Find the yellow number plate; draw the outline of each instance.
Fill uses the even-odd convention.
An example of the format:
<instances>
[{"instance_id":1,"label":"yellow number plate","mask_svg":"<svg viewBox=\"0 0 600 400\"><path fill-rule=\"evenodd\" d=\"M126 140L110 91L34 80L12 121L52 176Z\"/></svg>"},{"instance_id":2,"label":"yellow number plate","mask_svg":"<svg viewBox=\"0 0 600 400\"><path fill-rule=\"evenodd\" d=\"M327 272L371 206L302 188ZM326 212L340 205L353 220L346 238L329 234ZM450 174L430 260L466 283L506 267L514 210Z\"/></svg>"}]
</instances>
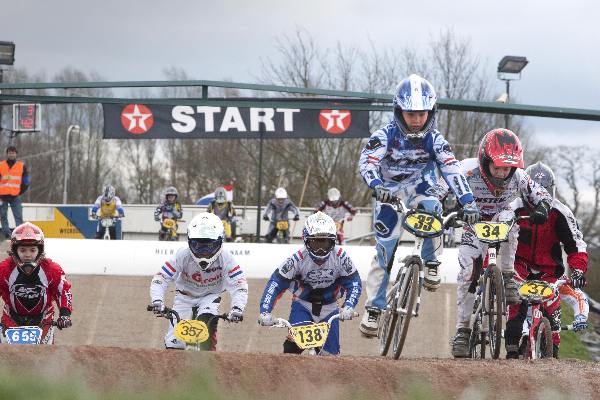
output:
<instances>
[{"instance_id":1,"label":"yellow number plate","mask_svg":"<svg viewBox=\"0 0 600 400\"><path fill-rule=\"evenodd\" d=\"M168 229L172 229L175 225L175 220L167 218L168 219L163 220L163 226Z\"/></svg>"},{"instance_id":2,"label":"yellow number plate","mask_svg":"<svg viewBox=\"0 0 600 400\"><path fill-rule=\"evenodd\" d=\"M481 222L473 224L473 227L475 231L476 237L481 240L492 241L503 241L507 240L509 229L509 225L504 223L490 222Z\"/></svg>"},{"instance_id":3,"label":"yellow number plate","mask_svg":"<svg viewBox=\"0 0 600 400\"><path fill-rule=\"evenodd\" d=\"M341 231L342 226L342 222L336 222L335 221L336 229L338 232Z\"/></svg>"},{"instance_id":4,"label":"yellow number plate","mask_svg":"<svg viewBox=\"0 0 600 400\"><path fill-rule=\"evenodd\" d=\"M290 327L290 334L297 345L302 349L306 349L318 347L322 347L326 341L330 326L325 322L322 323Z\"/></svg>"},{"instance_id":5,"label":"yellow number plate","mask_svg":"<svg viewBox=\"0 0 600 400\"><path fill-rule=\"evenodd\" d=\"M187 344L192 345L205 342L209 337L209 333L208 328L205 322L196 320L182 320L174 327L174 336L179 340Z\"/></svg>"},{"instance_id":6,"label":"yellow number plate","mask_svg":"<svg viewBox=\"0 0 600 400\"><path fill-rule=\"evenodd\" d=\"M549 298L553 297L554 293L552 287L548 283L541 281L527 281L520 287L519 292L523 297L528 297L532 296L536 297Z\"/></svg>"},{"instance_id":7,"label":"yellow number plate","mask_svg":"<svg viewBox=\"0 0 600 400\"><path fill-rule=\"evenodd\" d=\"M289 225L288 221L278 221L276 224L276 226L277 230L284 231L288 229Z\"/></svg>"},{"instance_id":8,"label":"yellow number plate","mask_svg":"<svg viewBox=\"0 0 600 400\"><path fill-rule=\"evenodd\" d=\"M406 218L406 225L413 230L417 232L422 232L428 234L433 234L438 233L442 231L442 224L440 220L429 214L419 213L415 213L410 215Z\"/></svg>"},{"instance_id":9,"label":"yellow number plate","mask_svg":"<svg viewBox=\"0 0 600 400\"><path fill-rule=\"evenodd\" d=\"M232 234L231 228L231 224L225 218L222 222L224 229L225 236L226 238L230 238Z\"/></svg>"}]
</instances>

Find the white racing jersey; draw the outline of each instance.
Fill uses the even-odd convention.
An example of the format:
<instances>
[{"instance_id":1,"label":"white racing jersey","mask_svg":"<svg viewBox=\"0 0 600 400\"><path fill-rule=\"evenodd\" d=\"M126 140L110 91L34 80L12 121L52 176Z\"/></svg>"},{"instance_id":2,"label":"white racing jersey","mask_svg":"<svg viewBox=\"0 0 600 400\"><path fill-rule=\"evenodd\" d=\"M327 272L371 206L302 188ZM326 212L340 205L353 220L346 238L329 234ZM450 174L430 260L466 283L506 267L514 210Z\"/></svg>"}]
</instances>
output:
<instances>
[{"instance_id":1,"label":"white racing jersey","mask_svg":"<svg viewBox=\"0 0 600 400\"><path fill-rule=\"evenodd\" d=\"M206 302L219 303L221 295L225 290L231 295L231 306L245 310L248 297L248 285L243 270L228 251L222 251L218 257L206 270L202 271L187 246L178 250L174 256L162 266L152 280L150 288L151 301L160 300L164 302L164 296L170 283L174 281L176 290L178 296L183 295L190 299L197 299Z\"/></svg>"}]
</instances>

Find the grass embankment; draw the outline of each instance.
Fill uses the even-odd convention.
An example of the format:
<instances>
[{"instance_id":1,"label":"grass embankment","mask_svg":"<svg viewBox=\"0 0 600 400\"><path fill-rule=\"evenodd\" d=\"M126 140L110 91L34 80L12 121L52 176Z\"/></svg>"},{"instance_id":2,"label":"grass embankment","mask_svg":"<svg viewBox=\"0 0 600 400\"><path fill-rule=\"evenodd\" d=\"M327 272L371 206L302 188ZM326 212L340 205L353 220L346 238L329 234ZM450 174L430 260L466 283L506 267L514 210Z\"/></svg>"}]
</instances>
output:
<instances>
[{"instance_id":1,"label":"grass embankment","mask_svg":"<svg viewBox=\"0 0 600 400\"><path fill-rule=\"evenodd\" d=\"M559 354L560 358L572 358L589 361L591 360L588 350L580 339L582 334L570 331L563 331L561 334L561 342ZM572 323L574 317L573 310L562 302L561 306L562 314L562 325L566 325ZM587 329L593 329L590 325Z\"/></svg>"}]
</instances>

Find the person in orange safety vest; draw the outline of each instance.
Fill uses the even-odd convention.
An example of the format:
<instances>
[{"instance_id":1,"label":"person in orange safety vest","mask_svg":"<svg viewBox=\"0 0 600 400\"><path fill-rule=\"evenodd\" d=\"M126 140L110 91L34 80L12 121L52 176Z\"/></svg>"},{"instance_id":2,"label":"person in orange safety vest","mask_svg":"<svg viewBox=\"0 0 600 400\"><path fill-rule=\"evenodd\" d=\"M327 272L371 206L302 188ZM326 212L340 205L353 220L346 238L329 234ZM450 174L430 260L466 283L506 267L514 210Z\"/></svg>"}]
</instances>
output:
<instances>
[{"instance_id":1,"label":"person in orange safety vest","mask_svg":"<svg viewBox=\"0 0 600 400\"><path fill-rule=\"evenodd\" d=\"M29 176L27 169L23 162L17 159L17 148L11 145L6 148L7 159L0 162L0 198L1 202L0 209L0 221L4 238L11 238L11 231L8 220L8 206L10 205L15 221L15 226L19 226L23 223L22 212L22 203L20 197L28 188L30 183Z\"/></svg>"}]
</instances>

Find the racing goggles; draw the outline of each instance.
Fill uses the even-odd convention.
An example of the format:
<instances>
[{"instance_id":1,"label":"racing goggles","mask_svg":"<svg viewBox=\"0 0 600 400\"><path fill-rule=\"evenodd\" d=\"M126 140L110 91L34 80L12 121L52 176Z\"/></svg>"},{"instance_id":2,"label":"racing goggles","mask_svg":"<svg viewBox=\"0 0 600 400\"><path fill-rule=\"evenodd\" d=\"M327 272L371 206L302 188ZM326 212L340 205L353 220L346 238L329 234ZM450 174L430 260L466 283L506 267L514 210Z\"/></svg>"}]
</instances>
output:
<instances>
[{"instance_id":1,"label":"racing goggles","mask_svg":"<svg viewBox=\"0 0 600 400\"><path fill-rule=\"evenodd\" d=\"M218 240L201 238L199 239L188 239L188 244L191 251L196 257L201 258L210 258L216 254L220 249L222 245L222 238L216 239Z\"/></svg>"},{"instance_id":2,"label":"racing goggles","mask_svg":"<svg viewBox=\"0 0 600 400\"><path fill-rule=\"evenodd\" d=\"M335 238L329 237L310 237L306 239L305 244L307 248L313 255L318 256L325 256L329 254L333 249L335 245Z\"/></svg>"}]
</instances>

